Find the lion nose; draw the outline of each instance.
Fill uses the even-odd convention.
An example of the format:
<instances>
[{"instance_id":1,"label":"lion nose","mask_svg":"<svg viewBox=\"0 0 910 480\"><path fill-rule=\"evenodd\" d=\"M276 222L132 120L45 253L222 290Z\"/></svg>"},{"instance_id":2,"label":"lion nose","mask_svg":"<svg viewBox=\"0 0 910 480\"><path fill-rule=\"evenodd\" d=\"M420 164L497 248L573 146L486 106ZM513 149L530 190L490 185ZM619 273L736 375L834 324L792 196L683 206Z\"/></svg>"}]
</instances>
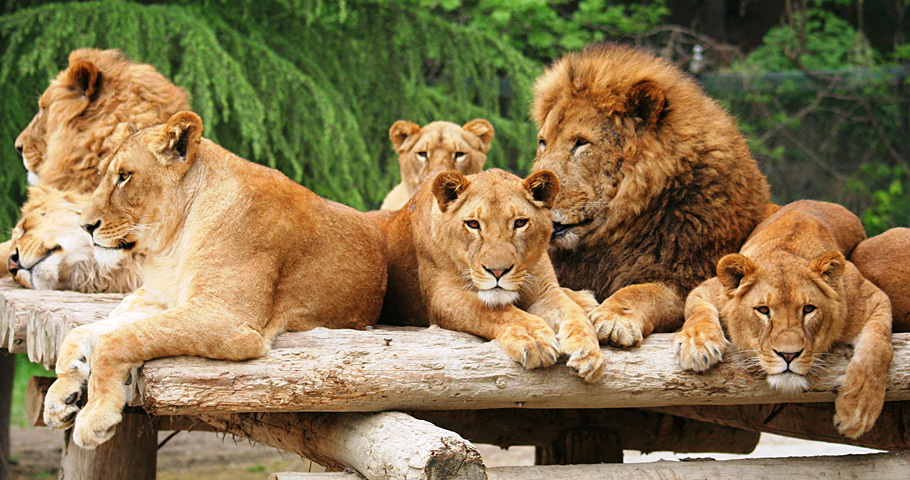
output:
<instances>
[{"instance_id":1,"label":"lion nose","mask_svg":"<svg viewBox=\"0 0 910 480\"><path fill-rule=\"evenodd\" d=\"M514 265L504 269L491 269L484 266L484 269L494 276L497 280L501 278L501 277L512 269Z\"/></svg>"},{"instance_id":2,"label":"lion nose","mask_svg":"<svg viewBox=\"0 0 910 480\"><path fill-rule=\"evenodd\" d=\"M775 350L776 354L785 360L788 365L796 358L802 354L803 350L795 352L780 352Z\"/></svg>"},{"instance_id":3,"label":"lion nose","mask_svg":"<svg viewBox=\"0 0 910 480\"><path fill-rule=\"evenodd\" d=\"M81 226L81 228L85 230L89 235L93 235L93 233L100 225L101 221L100 220L93 224L86 224Z\"/></svg>"},{"instance_id":4,"label":"lion nose","mask_svg":"<svg viewBox=\"0 0 910 480\"><path fill-rule=\"evenodd\" d=\"M18 249L9 256L8 261L8 269L11 275L15 276L17 272L21 267L19 260Z\"/></svg>"},{"instance_id":5,"label":"lion nose","mask_svg":"<svg viewBox=\"0 0 910 480\"><path fill-rule=\"evenodd\" d=\"M15 143L15 148L19 155L23 155L24 149L22 145L17 143L16 145Z\"/></svg>"}]
</instances>

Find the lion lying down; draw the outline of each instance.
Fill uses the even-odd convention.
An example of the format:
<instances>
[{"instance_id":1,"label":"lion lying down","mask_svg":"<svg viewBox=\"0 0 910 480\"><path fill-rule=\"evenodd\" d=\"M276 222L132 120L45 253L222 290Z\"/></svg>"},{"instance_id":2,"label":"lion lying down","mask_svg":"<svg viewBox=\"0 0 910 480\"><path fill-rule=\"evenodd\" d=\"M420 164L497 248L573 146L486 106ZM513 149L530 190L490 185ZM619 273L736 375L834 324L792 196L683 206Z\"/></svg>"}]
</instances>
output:
<instances>
[{"instance_id":1,"label":"lion lying down","mask_svg":"<svg viewBox=\"0 0 910 480\"><path fill-rule=\"evenodd\" d=\"M422 187L401 210L377 217L389 244L389 286L381 318L383 323L425 326L432 324L497 340L510 358L530 369L554 364L563 353L568 356L568 365L587 381L595 381L603 374L604 362L593 327L582 309L559 288L546 251L552 227L550 208L559 187L555 175L548 171L536 172L524 180L502 170L494 169L467 177L456 171L442 172Z\"/></svg>"},{"instance_id":2,"label":"lion lying down","mask_svg":"<svg viewBox=\"0 0 910 480\"><path fill-rule=\"evenodd\" d=\"M891 333L891 306L885 294L861 275L854 265L843 258L864 236L860 221L843 207L822 202L800 201L786 206L759 225L738 254L728 254L717 263L717 277L708 280L691 292L685 306L685 324L676 337L677 354L682 368L703 372L721 361L729 339L736 348L755 357L772 388L788 393L796 393L807 389L809 376L818 355L822 355L838 342L854 345L854 355L848 365L836 403L835 427L845 436L855 438L868 431L878 417L883 406L888 369L892 358Z\"/></svg>"},{"instance_id":3,"label":"lion lying down","mask_svg":"<svg viewBox=\"0 0 910 480\"><path fill-rule=\"evenodd\" d=\"M86 293L122 293L131 292L137 288L140 282L137 263L133 255L126 256L117 266L101 265L95 260L90 236L80 228L79 220L82 208L90 195L74 192L65 192L43 186L29 187L28 200L22 207L20 219L13 230L11 240L0 245L0 251L7 260L7 268L15 281L25 287L38 290L71 290Z\"/></svg>"},{"instance_id":4,"label":"lion lying down","mask_svg":"<svg viewBox=\"0 0 910 480\"><path fill-rule=\"evenodd\" d=\"M145 255L142 271L143 287L125 298L107 320L75 328L65 337L56 366L57 379L46 394L45 423L58 429L76 425L72 435L78 445L93 448L111 437L125 403L124 383L132 369L151 359L181 354L218 359L241 360L263 356L276 335L286 330L301 331L316 327L363 328L378 320L386 281L386 263L380 232L362 213L321 198L274 170L244 160L202 137L203 121L192 112L179 112L165 124L140 130L120 145L100 165L102 180L82 212L81 222L92 238L96 258L112 265L133 252Z\"/></svg>"}]
</instances>

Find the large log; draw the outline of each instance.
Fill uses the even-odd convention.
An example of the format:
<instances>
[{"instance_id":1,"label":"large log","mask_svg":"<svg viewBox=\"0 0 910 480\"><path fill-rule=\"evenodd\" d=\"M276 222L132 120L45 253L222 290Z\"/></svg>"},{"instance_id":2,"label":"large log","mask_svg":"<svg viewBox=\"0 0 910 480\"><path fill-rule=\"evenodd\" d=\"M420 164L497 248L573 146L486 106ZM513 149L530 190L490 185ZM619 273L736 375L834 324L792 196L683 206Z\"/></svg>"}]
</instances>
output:
<instances>
[{"instance_id":1,"label":"large log","mask_svg":"<svg viewBox=\"0 0 910 480\"><path fill-rule=\"evenodd\" d=\"M291 413L253 414L207 414L200 417L220 430L298 454L330 469L340 470L346 468L354 469L368 479L396 478L409 480L455 478L471 480L486 479L481 456L473 446L456 434L399 412L385 412L377 414L343 413L333 414Z\"/></svg>"},{"instance_id":2,"label":"large log","mask_svg":"<svg viewBox=\"0 0 910 480\"><path fill-rule=\"evenodd\" d=\"M632 478L639 480L700 480L708 478L719 480L755 479L782 480L846 480L850 479L905 480L910 469L910 454L879 454L790 458L771 458L717 461L709 460L679 462L661 461L648 463L517 467L499 467L487 469L487 479L492 480L573 480L595 478L601 480L624 480ZM296 472L277 472L270 475L269 480L356 480L362 477L355 473L315 474Z\"/></svg>"},{"instance_id":3,"label":"large log","mask_svg":"<svg viewBox=\"0 0 910 480\"><path fill-rule=\"evenodd\" d=\"M856 439L845 438L837 432L833 424L834 408L832 404L801 404L797 403L774 405L678 406L654 408L655 411L722 425L807 439L848 444L893 451L910 451L910 402L886 402L879 418L871 430Z\"/></svg>"},{"instance_id":4,"label":"large log","mask_svg":"<svg viewBox=\"0 0 910 480\"><path fill-rule=\"evenodd\" d=\"M150 361L142 368L138 384L145 409L159 415L254 411L351 411L483 409L494 408L598 408L666 406L684 404L700 405L759 404L795 402L830 402L835 400L839 377L843 374L851 352L844 347L826 356L826 368L811 380L811 390L791 396L771 389L765 380L749 374L744 361L729 361L703 374L682 371L674 358L673 334L653 334L638 348L624 350L604 348L606 371L602 380L594 384L585 383L563 364L528 372L507 357L496 342L487 342L470 335L436 328L422 329L386 327L369 331L315 329L310 331L283 335L274 341L274 347L264 358L238 363L182 357ZM894 335L895 356L889 373L887 400L910 400L910 334Z\"/></svg>"},{"instance_id":5,"label":"large log","mask_svg":"<svg viewBox=\"0 0 910 480\"><path fill-rule=\"evenodd\" d=\"M458 433L472 442L490 444L506 447L518 445L548 446L562 438L566 431L584 429L606 430L616 432L620 438L622 448L646 452L661 451L672 451L678 453L717 452L746 454L753 451L761 435L757 432L724 426L659 413L633 409L571 409L567 410L527 409L492 409L487 410L435 411L412 411L408 413L417 418L429 421L435 425Z\"/></svg>"}]
</instances>

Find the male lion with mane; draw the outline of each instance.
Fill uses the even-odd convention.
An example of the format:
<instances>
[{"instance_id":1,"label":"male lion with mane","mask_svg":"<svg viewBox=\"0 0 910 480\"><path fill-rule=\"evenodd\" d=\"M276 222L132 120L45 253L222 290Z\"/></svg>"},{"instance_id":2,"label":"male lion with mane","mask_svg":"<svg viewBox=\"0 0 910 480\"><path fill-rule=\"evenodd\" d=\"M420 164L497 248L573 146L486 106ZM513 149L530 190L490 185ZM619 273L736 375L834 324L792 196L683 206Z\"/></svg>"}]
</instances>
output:
<instances>
[{"instance_id":1,"label":"male lion with mane","mask_svg":"<svg viewBox=\"0 0 910 480\"><path fill-rule=\"evenodd\" d=\"M684 298L690 290L712 275L714 264L722 255L736 251L764 215L770 191L732 118L700 89L695 81L665 60L628 46L597 44L579 53L568 54L551 66L536 82L533 115L539 127L539 145L533 169L555 171L562 186L553 208L554 221L550 255L561 285L576 290L591 289L602 304L589 311L600 341L620 346L634 346L653 331L673 331L681 325Z\"/></svg>"},{"instance_id":2,"label":"male lion with mane","mask_svg":"<svg viewBox=\"0 0 910 480\"><path fill-rule=\"evenodd\" d=\"M824 202L800 201L786 206L759 225L739 253L726 255L717 263L717 276L708 280L691 292L685 306L685 323L675 340L679 362L686 370L703 371L722 361L728 338L732 344L755 361L759 373L765 375L770 386L785 393L799 393L809 388L808 378L821 356L839 342L853 345L854 349L835 402L835 427L845 436L855 438L871 429L883 406L889 367L892 357L891 333L892 323L891 305L886 295L844 258L865 235L859 219L841 206Z\"/></svg>"},{"instance_id":3,"label":"male lion with mane","mask_svg":"<svg viewBox=\"0 0 910 480\"><path fill-rule=\"evenodd\" d=\"M126 401L123 385L132 370L148 360L166 356L193 355L216 359L243 360L263 356L278 333L323 327L362 329L378 320L386 285L386 260L381 233L363 213L324 199L275 170L244 160L203 137L203 121L193 112L179 112L162 125L146 128L129 137L100 164L101 181L81 214L81 224L91 236L97 259L111 265L133 252L143 254L142 287L124 299L107 320L75 328L65 337L56 366L57 379L46 395L44 420L50 427L67 428L75 423L73 437L78 445L92 449L112 436Z\"/></svg>"},{"instance_id":4,"label":"male lion with mane","mask_svg":"<svg viewBox=\"0 0 910 480\"><path fill-rule=\"evenodd\" d=\"M22 156L25 167L28 171L29 183L50 186L61 190L91 193L99 182L97 163L118 145L130 128L139 129L162 123L175 113L190 109L187 93L170 82L150 65L131 62L121 51L89 49L73 50L68 57L69 66L58 74L38 100L39 111L15 141L15 147Z\"/></svg>"},{"instance_id":5,"label":"male lion with mane","mask_svg":"<svg viewBox=\"0 0 910 480\"><path fill-rule=\"evenodd\" d=\"M560 186L553 172L537 171L524 180L505 171L494 169L467 177L456 171L442 172L432 179L398 211L382 215L373 215L388 240L389 284L381 319L385 323L426 326L431 324L496 340L509 357L529 369L553 365L563 353L568 357L567 364L589 383L598 380L603 373L604 359L591 324L581 307L570 299L558 285L546 250L552 226L550 208Z\"/></svg>"}]
</instances>

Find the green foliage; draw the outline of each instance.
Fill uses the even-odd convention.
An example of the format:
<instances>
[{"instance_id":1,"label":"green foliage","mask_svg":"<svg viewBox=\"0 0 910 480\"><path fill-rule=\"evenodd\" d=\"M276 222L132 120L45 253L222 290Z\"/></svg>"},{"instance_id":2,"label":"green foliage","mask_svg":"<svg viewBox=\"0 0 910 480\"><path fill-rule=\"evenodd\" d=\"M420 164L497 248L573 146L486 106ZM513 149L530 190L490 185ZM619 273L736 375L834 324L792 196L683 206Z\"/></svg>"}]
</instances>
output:
<instances>
[{"instance_id":1,"label":"green foliage","mask_svg":"<svg viewBox=\"0 0 910 480\"><path fill-rule=\"evenodd\" d=\"M0 143L11 147L0 150L0 165L20 174L0 178L14 194L7 204L0 203L0 224L8 228L22 199L24 170L12 147L13 140L35 112L37 96L64 65L67 53L76 47L119 48L136 60L150 64L191 93L191 105L206 123L206 135L241 156L279 169L323 196L362 209L375 208L398 179L398 166L386 132L398 118L423 123L438 119L464 123L476 117L488 118L497 130L488 164L516 171L526 170L533 159L534 127L526 120L531 84L541 67L488 32L446 21L401 2L378 0L319 1L315 0L131 2L107 0L44 5L19 9L0 17L0 87L10 99L0 114Z\"/></svg>"},{"instance_id":2,"label":"green foliage","mask_svg":"<svg viewBox=\"0 0 910 480\"><path fill-rule=\"evenodd\" d=\"M51 377L55 376L54 372L46 370L42 365L36 364L29 361L27 356L23 354L15 354L15 374L13 382L13 391L11 409L11 424L20 427L24 427L28 426L28 421L25 410L25 392L29 378L33 376L40 376Z\"/></svg>"},{"instance_id":3,"label":"green foliage","mask_svg":"<svg viewBox=\"0 0 910 480\"><path fill-rule=\"evenodd\" d=\"M872 204L862 212L860 217L866 229L867 235L871 237L895 226L905 226L910 225L910 191L905 187L910 185L910 169L904 165L892 166L876 162L862 165L855 176L850 179L850 188L872 199Z\"/></svg>"}]
</instances>

